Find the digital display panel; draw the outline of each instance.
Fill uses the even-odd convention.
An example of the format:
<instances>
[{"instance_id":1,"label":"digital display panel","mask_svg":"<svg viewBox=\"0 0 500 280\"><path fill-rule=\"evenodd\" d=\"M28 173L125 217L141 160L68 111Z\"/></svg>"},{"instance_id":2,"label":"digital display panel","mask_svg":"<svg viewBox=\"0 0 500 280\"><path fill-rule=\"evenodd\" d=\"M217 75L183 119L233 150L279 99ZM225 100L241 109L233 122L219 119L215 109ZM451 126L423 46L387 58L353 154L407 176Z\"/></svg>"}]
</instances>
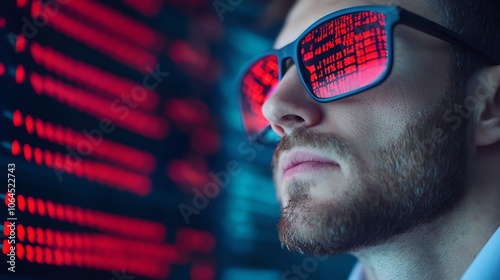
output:
<instances>
[{"instance_id":1,"label":"digital display panel","mask_svg":"<svg viewBox=\"0 0 500 280\"><path fill-rule=\"evenodd\" d=\"M185 5L159 0L136 1L19 0L2 2L0 13L0 102L0 164L5 178L0 197L6 202L2 210L4 238L2 242L3 262L0 279L216 279L215 247L217 243L211 222L203 219L187 223L179 209L179 203L193 199L193 189L206 183L208 171L199 168L189 174L185 163L193 160L208 169L208 157L218 151L219 143L207 97L202 96L205 90L186 87L187 81L198 81L210 88L217 76L204 75L207 71L196 63L188 63L194 54L203 59L214 75L217 63L210 53L198 53L194 45L186 40L190 33L178 34L161 21L173 11L183 11Z\"/></svg>"}]
</instances>

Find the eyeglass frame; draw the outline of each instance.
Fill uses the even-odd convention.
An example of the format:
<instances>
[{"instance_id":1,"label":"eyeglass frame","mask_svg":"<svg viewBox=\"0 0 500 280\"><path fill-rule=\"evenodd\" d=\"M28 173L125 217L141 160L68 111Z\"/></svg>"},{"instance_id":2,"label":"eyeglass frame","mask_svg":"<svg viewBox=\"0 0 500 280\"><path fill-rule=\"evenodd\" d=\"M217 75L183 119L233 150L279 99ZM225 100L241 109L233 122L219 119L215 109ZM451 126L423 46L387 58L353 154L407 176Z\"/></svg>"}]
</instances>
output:
<instances>
[{"instance_id":1,"label":"eyeglass frame","mask_svg":"<svg viewBox=\"0 0 500 280\"><path fill-rule=\"evenodd\" d=\"M275 55L278 61L278 70L279 76L278 80L281 81L285 73L287 60L291 58L297 67L301 81L310 96L317 102L324 103L335 101L357 94L368 89L379 85L384 82L391 73L393 65L394 43L393 39L395 25L402 24L449 43L479 54L493 65L500 65L500 57L466 37L452 30L415 13L409 11L399 6L382 6L366 5L343 9L324 16L313 23L293 41L281 48L267 51L255 57L250 61L246 65L243 69L247 72L254 63L267 56ZM387 41L387 67L383 74L376 80L368 85L346 93L328 98L319 98L313 93L304 79L303 68L299 62L300 49L299 46L304 37L319 26L331 20L348 14L371 11L381 13L386 17L385 22L385 26ZM267 125L261 132L249 136L249 141L254 142L263 142L261 136L266 134L271 129L271 125ZM239 87L242 83L245 75L241 74L237 84Z\"/></svg>"}]
</instances>

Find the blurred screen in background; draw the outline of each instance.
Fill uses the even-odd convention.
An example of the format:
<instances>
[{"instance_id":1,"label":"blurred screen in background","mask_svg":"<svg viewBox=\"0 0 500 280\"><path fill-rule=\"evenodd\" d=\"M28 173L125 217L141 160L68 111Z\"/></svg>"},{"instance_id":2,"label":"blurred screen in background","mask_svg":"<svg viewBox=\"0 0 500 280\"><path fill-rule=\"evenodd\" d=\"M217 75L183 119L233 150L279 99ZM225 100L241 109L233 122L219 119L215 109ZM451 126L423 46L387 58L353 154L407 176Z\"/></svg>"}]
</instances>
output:
<instances>
[{"instance_id":1,"label":"blurred screen in background","mask_svg":"<svg viewBox=\"0 0 500 280\"><path fill-rule=\"evenodd\" d=\"M281 249L276 228L280 213L271 179L270 161L274 148L247 142L239 114L239 96L235 96L234 80L241 66L252 56L271 47L292 1L236 0L48 0L7 0L0 4L0 167L4 177L0 194L6 205L2 207L4 256L0 279L114 279L118 280L161 279L226 280L345 279L355 259L347 256L317 257L293 254Z\"/></svg>"}]
</instances>

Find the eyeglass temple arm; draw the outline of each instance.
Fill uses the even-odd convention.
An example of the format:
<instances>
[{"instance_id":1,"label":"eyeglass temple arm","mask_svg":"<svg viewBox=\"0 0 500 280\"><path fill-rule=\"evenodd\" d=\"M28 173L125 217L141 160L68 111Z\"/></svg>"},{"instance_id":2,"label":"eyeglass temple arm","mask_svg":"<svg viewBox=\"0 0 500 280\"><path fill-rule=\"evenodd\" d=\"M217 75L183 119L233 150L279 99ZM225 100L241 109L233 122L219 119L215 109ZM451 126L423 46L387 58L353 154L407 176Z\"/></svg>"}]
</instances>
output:
<instances>
[{"instance_id":1,"label":"eyeglass temple arm","mask_svg":"<svg viewBox=\"0 0 500 280\"><path fill-rule=\"evenodd\" d=\"M416 29L428 34L436 37L456 45L461 46L469 50L481 53L485 57L489 60L493 62L497 65L500 64L500 57L497 56L492 52L482 47L461 35L445 27L427 19L418 15L403 9L401 9L400 12L401 23L402 23Z\"/></svg>"}]
</instances>

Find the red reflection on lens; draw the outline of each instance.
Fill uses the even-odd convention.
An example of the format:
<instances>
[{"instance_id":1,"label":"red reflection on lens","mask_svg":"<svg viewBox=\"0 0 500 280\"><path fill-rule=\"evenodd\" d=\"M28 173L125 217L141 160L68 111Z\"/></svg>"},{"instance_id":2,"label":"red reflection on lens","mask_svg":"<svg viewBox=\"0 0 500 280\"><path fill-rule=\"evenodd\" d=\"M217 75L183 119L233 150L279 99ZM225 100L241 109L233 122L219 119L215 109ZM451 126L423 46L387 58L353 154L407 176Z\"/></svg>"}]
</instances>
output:
<instances>
[{"instance_id":1,"label":"red reflection on lens","mask_svg":"<svg viewBox=\"0 0 500 280\"><path fill-rule=\"evenodd\" d=\"M264 102L278 83L279 77L279 70L277 58L275 55L270 55L262 58L253 64L252 65L244 76L241 84L242 98L242 104L243 120L246 131L250 134L258 133L264 129L269 123L262 114L262 106Z\"/></svg>"},{"instance_id":2,"label":"red reflection on lens","mask_svg":"<svg viewBox=\"0 0 500 280\"><path fill-rule=\"evenodd\" d=\"M301 42L300 49L300 54L307 85L317 98L330 98L364 88L376 82L382 78L388 67L388 60L387 39L384 14L372 11L347 14L331 20L319 26L304 37Z\"/></svg>"}]
</instances>

